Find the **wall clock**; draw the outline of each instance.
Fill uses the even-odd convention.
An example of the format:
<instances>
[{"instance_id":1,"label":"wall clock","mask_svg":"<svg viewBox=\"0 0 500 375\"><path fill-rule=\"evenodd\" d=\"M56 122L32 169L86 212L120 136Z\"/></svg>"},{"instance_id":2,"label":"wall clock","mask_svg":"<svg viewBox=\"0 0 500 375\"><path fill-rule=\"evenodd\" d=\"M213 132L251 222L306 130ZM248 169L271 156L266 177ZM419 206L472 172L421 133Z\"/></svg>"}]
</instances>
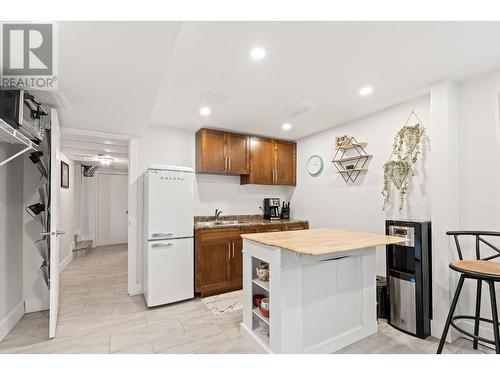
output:
<instances>
[{"instance_id":1,"label":"wall clock","mask_svg":"<svg viewBox=\"0 0 500 375\"><path fill-rule=\"evenodd\" d=\"M320 174L323 168L323 159L318 155L313 155L308 159L307 164L307 169L310 175L312 176L316 176Z\"/></svg>"}]
</instances>

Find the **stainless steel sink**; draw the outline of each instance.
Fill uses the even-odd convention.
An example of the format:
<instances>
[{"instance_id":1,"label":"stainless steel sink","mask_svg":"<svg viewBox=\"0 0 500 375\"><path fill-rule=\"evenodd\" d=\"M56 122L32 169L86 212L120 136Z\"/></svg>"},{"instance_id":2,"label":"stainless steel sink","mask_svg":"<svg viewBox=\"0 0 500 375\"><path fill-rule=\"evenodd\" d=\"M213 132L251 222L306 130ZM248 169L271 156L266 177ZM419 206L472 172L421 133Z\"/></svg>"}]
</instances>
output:
<instances>
[{"instance_id":1,"label":"stainless steel sink","mask_svg":"<svg viewBox=\"0 0 500 375\"><path fill-rule=\"evenodd\" d=\"M235 220L221 220L219 221L213 221L201 222L197 222L197 225L205 227L206 226L229 226L234 225L243 224L247 223L245 221Z\"/></svg>"}]
</instances>

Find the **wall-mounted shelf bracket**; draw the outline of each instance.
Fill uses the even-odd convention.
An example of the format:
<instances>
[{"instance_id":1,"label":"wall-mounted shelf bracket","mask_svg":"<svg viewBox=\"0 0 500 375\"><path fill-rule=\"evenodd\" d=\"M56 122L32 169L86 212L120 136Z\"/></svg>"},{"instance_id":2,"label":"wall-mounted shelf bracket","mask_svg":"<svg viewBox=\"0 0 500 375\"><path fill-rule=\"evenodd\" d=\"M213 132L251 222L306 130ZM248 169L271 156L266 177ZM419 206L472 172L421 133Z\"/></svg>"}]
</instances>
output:
<instances>
[{"instance_id":1,"label":"wall-mounted shelf bracket","mask_svg":"<svg viewBox=\"0 0 500 375\"><path fill-rule=\"evenodd\" d=\"M23 154L29 151L37 151L36 144L34 143L21 133L8 124L4 121L0 119L0 142L4 142L14 144L21 144L25 146L22 150L2 161L0 161L0 167L6 164L10 161Z\"/></svg>"}]
</instances>

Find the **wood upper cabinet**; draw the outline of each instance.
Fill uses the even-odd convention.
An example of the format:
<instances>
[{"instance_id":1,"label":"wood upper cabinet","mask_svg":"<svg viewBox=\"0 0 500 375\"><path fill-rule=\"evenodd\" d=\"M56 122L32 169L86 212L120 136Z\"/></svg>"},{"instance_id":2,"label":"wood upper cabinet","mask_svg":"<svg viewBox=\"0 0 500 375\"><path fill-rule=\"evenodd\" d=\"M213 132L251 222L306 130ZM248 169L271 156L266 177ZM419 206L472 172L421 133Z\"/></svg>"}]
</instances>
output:
<instances>
[{"instance_id":1,"label":"wood upper cabinet","mask_svg":"<svg viewBox=\"0 0 500 375\"><path fill-rule=\"evenodd\" d=\"M227 172L233 174L249 174L249 137L245 135L238 134L232 133L226 133L226 141L227 151L226 153L228 160Z\"/></svg>"},{"instance_id":2,"label":"wood upper cabinet","mask_svg":"<svg viewBox=\"0 0 500 375\"><path fill-rule=\"evenodd\" d=\"M274 174L275 153L273 140L264 138L252 137L250 140L250 174L246 176L241 176L241 182L245 184L264 184L269 185L273 184Z\"/></svg>"},{"instance_id":3,"label":"wood upper cabinet","mask_svg":"<svg viewBox=\"0 0 500 375\"><path fill-rule=\"evenodd\" d=\"M250 169L249 174L241 177L241 184L247 184L283 185L290 186L296 186L296 143L257 137L251 137L250 142Z\"/></svg>"},{"instance_id":4,"label":"wood upper cabinet","mask_svg":"<svg viewBox=\"0 0 500 375\"><path fill-rule=\"evenodd\" d=\"M296 186L296 143L221 131L202 128L196 134L196 173L241 175L241 184L254 184Z\"/></svg>"},{"instance_id":5,"label":"wood upper cabinet","mask_svg":"<svg viewBox=\"0 0 500 375\"><path fill-rule=\"evenodd\" d=\"M276 147L275 156L275 184L280 185L296 186L296 143L281 141L275 141L275 149Z\"/></svg>"},{"instance_id":6,"label":"wood upper cabinet","mask_svg":"<svg viewBox=\"0 0 500 375\"><path fill-rule=\"evenodd\" d=\"M226 132L208 129L200 129L196 134L196 173L230 174L239 175L249 173L249 137L245 135Z\"/></svg>"}]
</instances>

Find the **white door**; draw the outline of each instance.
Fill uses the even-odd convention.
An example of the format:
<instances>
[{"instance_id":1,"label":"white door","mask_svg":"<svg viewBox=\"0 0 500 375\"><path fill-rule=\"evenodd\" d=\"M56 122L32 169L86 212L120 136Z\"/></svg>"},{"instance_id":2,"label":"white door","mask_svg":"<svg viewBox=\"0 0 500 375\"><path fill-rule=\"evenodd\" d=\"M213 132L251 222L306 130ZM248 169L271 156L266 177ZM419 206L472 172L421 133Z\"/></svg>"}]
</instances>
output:
<instances>
[{"instance_id":1,"label":"white door","mask_svg":"<svg viewBox=\"0 0 500 375\"><path fill-rule=\"evenodd\" d=\"M51 135L50 139L51 145L50 154L50 204L49 208L50 216L50 246L49 277L50 298L49 307L49 338L55 338L58 318L59 298L59 240L58 236L64 233L61 229L59 222L59 196L61 179L60 148L60 137L59 122L56 109L51 109Z\"/></svg>"},{"instance_id":2,"label":"white door","mask_svg":"<svg viewBox=\"0 0 500 375\"><path fill-rule=\"evenodd\" d=\"M194 243L193 238L152 241L148 242L145 274L146 278L145 282L146 286L145 294L146 302L149 307L190 299L194 297Z\"/></svg>"},{"instance_id":3,"label":"white door","mask_svg":"<svg viewBox=\"0 0 500 375\"><path fill-rule=\"evenodd\" d=\"M97 208L96 212L97 218L96 223L97 245L101 246L127 243L128 229L128 176L124 174L113 174L97 173Z\"/></svg>"},{"instance_id":4,"label":"white door","mask_svg":"<svg viewBox=\"0 0 500 375\"><path fill-rule=\"evenodd\" d=\"M193 186L194 174L189 172L172 171L164 170L150 170L146 176L145 192L144 199L144 205L147 210L146 225L148 229L147 239L192 237L193 235Z\"/></svg>"}]
</instances>

